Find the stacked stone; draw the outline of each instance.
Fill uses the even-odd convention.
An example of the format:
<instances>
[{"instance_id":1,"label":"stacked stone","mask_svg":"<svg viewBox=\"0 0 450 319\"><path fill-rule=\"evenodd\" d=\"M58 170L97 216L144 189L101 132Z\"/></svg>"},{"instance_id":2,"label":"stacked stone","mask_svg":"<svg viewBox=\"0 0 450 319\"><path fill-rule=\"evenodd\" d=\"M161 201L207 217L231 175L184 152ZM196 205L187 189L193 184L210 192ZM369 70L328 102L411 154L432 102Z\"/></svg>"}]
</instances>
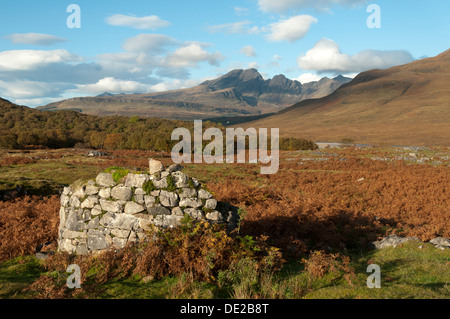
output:
<instances>
[{"instance_id":1,"label":"stacked stone","mask_svg":"<svg viewBox=\"0 0 450 319\"><path fill-rule=\"evenodd\" d=\"M120 249L126 246L128 242L138 242L145 239L148 231L154 226L162 228L179 226L186 214L195 220L203 220L213 223L225 223L229 231L235 228L237 224L237 213L235 209L218 211L218 203L208 191L202 188L198 181L181 172L182 166L174 164L165 170L161 163L150 159L150 174L137 174L131 173L118 183L115 182L111 173L100 173L95 179L79 185L75 184L64 188L61 199L59 238L59 250L80 255L103 250L113 247Z\"/></svg>"}]
</instances>

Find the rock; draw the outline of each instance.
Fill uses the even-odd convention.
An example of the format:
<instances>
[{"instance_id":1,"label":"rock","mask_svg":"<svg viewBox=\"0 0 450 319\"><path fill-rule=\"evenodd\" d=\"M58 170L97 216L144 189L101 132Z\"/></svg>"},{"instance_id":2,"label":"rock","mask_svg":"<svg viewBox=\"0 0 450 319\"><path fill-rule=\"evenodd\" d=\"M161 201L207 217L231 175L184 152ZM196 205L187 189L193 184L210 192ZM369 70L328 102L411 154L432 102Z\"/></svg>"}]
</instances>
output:
<instances>
[{"instance_id":1,"label":"rock","mask_svg":"<svg viewBox=\"0 0 450 319\"><path fill-rule=\"evenodd\" d=\"M139 223L139 219L134 216L135 215L123 214L119 214L115 216L115 217L109 224L110 229L111 228L116 228L128 230L136 230L138 227Z\"/></svg>"},{"instance_id":2,"label":"rock","mask_svg":"<svg viewBox=\"0 0 450 319\"><path fill-rule=\"evenodd\" d=\"M90 250L101 250L106 249L109 245L104 234L100 231L94 230L89 230L87 236L87 248Z\"/></svg>"},{"instance_id":3,"label":"rock","mask_svg":"<svg viewBox=\"0 0 450 319\"><path fill-rule=\"evenodd\" d=\"M178 172L176 171L181 171L184 167L182 165L178 164L174 164L170 166L169 166L167 170L169 173Z\"/></svg>"},{"instance_id":4,"label":"rock","mask_svg":"<svg viewBox=\"0 0 450 319\"><path fill-rule=\"evenodd\" d=\"M163 206L168 207L174 207L178 205L179 199L178 201L178 196L176 193L165 191L161 191L160 196L160 202Z\"/></svg>"},{"instance_id":5,"label":"rock","mask_svg":"<svg viewBox=\"0 0 450 319\"><path fill-rule=\"evenodd\" d=\"M111 187L116 185L115 181L113 179L112 174L108 173L99 173L96 178L96 182L99 186L104 187Z\"/></svg>"},{"instance_id":6,"label":"rock","mask_svg":"<svg viewBox=\"0 0 450 319\"><path fill-rule=\"evenodd\" d=\"M384 238L380 241L376 241L372 243L375 247L377 249L382 249L388 247L394 247L394 248L401 244L411 241L420 241L420 239L416 237L400 237L396 235L391 235L389 236Z\"/></svg>"},{"instance_id":7,"label":"rock","mask_svg":"<svg viewBox=\"0 0 450 319\"><path fill-rule=\"evenodd\" d=\"M145 182L147 182L149 179L149 175L147 174L130 174L132 173L128 174L126 179L125 186L137 188L142 188Z\"/></svg>"},{"instance_id":8,"label":"rock","mask_svg":"<svg viewBox=\"0 0 450 319\"><path fill-rule=\"evenodd\" d=\"M130 201L126 203L124 210L125 214L131 214L131 215L139 213L145 210L145 208L141 205L132 201Z\"/></svg>"},{"instance_id":9,"label":"rock","mask_svg":"<svg viewBox=\"0 0 450 319\"><path fill-rule=\"evenodd\" d=\"M113 201L102 199L101 198L100 203L102 210L109 212L117 213L122 211L123 207L120 203L116 201Z\"/></svg>"},{"instance_id":10,"label":"rock","mask_svg":"<svg viewBox=\"0 0 450 319\"><path fill-rule=\"evenodd\" d=\"M85 223L81 220L80 215L77 210L73 209L71 209L67 217L65 224L65 228L69 230L76 231L83 231L85 228Z\"/></svg>"},{"instance_id":11,"label":"rock","mask_svg":"<svg viewBox=\"0 0 450 319\"><path fill-rule=\"evenodd\" d=\"M450 239L441 237L437 237L437 238L432 239L431 238L430 243L436 246L441 246L437 248L443 247L450 248Z\"/></svg>"},{"instance_id":12,"label":"rock","mask_svg":"<svg viewBox=\"0 0 450 319\"><path fill-rule=\"evenodd\" d=\"M98 217L97 217L93 219L87 224L87 229L90 230L88 229L93 229L98 228L99 224L99 220L100 221Z\"/></svg>"},{"instance_id":13,"label":"rock","mask_svg":"<svg viewBox=\"0 0 450 319\"><path fill-rule=\"evenodd\" d=\"M108 154L100 151L92 150L94 151L88 151L86 155L90 157L97 157L104 156L108 156Z\"/></svg>"},{"instance_id":14,"label":"rock","mask_svg":"<svg viewBox=\"0 0 450 319\"><path fill-rule=\"evenodd\" d=\"M82 198L86 196L85 188L84 186L82 187L78 187L73 193L72 197L75 196L81 199Z\"/></svg>"},{"instance_id":15,"label":"rock","mask_svg":"<svg viewBox=\"0 0 450 319\"><path fill-rule=\"evenodd\" d=\"M65 195L69 195L71 191L71 188L69 187L64 187L62 194Z\"/></svg>"},{"instance_id":16,"label":"rock","mask_svg":"<svg viewBox=\"0 0 450 319\"><path fill-rule=\"evenodd\" d=\"M207 213L206 216L207 219L213 221L222 221L224 219L221 213L217 211L212 211L214 212Z\"/></svg>"},{"instance_id":17,"label":"rock","mask_svg":"<svg viewBox=\"0 0 450 319\"><path fill-rule=\"evenodd\" d=\"M168 187L167 179L165 178L163 178L159 180L154 180L153 182L154 186L160 189L164 189Z\"/></svg>"},{"instance_id":18,"label":"rock","mask_svg":"<svg viewBox=\"0 0 450 319\"><path fill-rule=\"evenodd\" d=\"M81 205L80 199L77 196L73 195L70 197L69 204L70 206L75 208L79 208Z\"/></svg>"},{"instance_id":19,"label":"rock","mask_svg":"<svg viewBox=\"0 0 450 319\"><path fill-rule=\"evenodd\" d=\"M207 199L204 207L207 209L213 210L216 209L218 203L217 200L213 199L208 199L208 201Z\"/></svg>"},{"instance_id":20,"label":"rock","mask_svg":"<svg viewBox=\"0 0 450 319\"><path fill-rule=\"evenodd\" d=\"M135 195L146 195L146 192L141 188L136 188L135 191Z\"/></svg>"},{"instance_id":21,"label":"rock","mask_svg":"<svg viewBox=\"0 0 450 319\"><path fill-rule=\"evenodd\" d=\"M91 211L91 215L93 216L97 216L102 214L101 206L99 205L95 205L93 209Z\"/></svg>"},{"instance_id":22,"label":"rock","mask_svg":"<svg viewBox=\"0 0 450 319\"><path fill-rule=\"evenodd\" d=\"M81 205L81 208L94 208L95 205L99 203L99 200L97 196L92 195L85 199Z\"/></svg>"},{"instance_id":23,"label":"rock","mask_svg":"<svg viewBox=\"0 0 450 319\"><path fill-rule=\"evenodd\" d=\"M205 220L214 223L225 223L227 232L236 228L238 217L237 210L234 206L223 203L219 206L223 212L217 209L218 204L209 191L197 188L200 184L197 180L181 172L182 166L173 165L165 171L161 170L151 176L147 174L128 174L122 185L115 183L110 173L101 173L94 179L82 184L78 181L62 191L59 215L60 219L58 244L59 250L80 255L99 251L113 247L117 249L125 247L127 243L134 242L147 241L148 231L155 228L170 228L179 226L186 213L197 221ZM158 189L151 191L149 195L143 188L143 184L150 179ZM173 178L174 183L169 185L169 178Z\"/></svg>"},{"instance_id":24,"label":"rock","mask_svg":"<svg viewBox=\"0 0 450 319\"><path fill-rule=\"evenodd\" d=\"M67 229L65 229L62 234L62 237L68 239L74 239L78 238L83 239L87 238L87 236L85 232L76 231L72 231Z\"/></svg>"},{"instance_id":25,"label":"rock","mask_svg":"<svg viewBox=\"0 0 450 319\"><path fill-rule=\"evenodd\" d=\"M177 188L185 188L189 187L189 177L185 174L179 171L177 171L173 173L172 176L174 178L175 184Z\"/></svg>"},{"instance_id":26,"label":"rock","mask_svg":"<svg viewBox=\"0 0 450 319\"><path fill-rule=\"evenodd\" d=\"M144 205L145 201L144 199L144 195L135 195L134 197L134 201L139 204L142 205Z\"/></svg>"},{"instance_id":27,"label":"rock","mask_svg":"<svg viewBox=\"0 0 450 319\"><path fill-rule=\"evenodd\" d=\"M102 198L103 198L107 199L111 197L111 188L102 188L101 190L100 188L98 195Z\"/></svg>"},{"instance_id":28,"label":"rock","mask_svg":"<svg viewBox=\"0 0 450 319\"><path fill-rule=\"evenodd\" d=\"M192 198L197 197L197 191L196 189L186 188L182 188L182 191L179 196L181 197L179 198Z\"/></svg>"},{"instance_id":29,"label":"rock","mask_svg":"<svg viewBox=\"0 0 450 319\"><path fill-rule=\"evenodd\" d=\"M150 175L153 175L161 172L165 169L164 168L163 164L159 161L153 159L149 159L149 171Z\"/></svg>"},{"instance_id":30,"label":"rock","mask_svg":"<svg viewBox=\"0 0 450 319\"><path fill-rule=\"evenodd\" d=\"M179 202L179 206L184 207L198 208L202 206L203 204L201 200L199 199L184 198Z\"/></svg>"},{"instance_id":31,"label":"rock","mask_svg":"<svg viewBox=\"0 0 450 319\"><path fill-rule=\"evenodd\" d=\"M142 277L142 282L147 283L152 282L154 280L154 276L152 275L151 275L144 277L143 279Z\"/></svg>"},{"instance_id":32,"label":"rock","mask_svg":"<svg viewBox=\"0 0 450 319\"><path fill-rule=\"evenodd\" d=\"M171 213L172 212L168 209L164 207L152 207L147 209L148 213L155 216L156 215L170 215Z\"/></svg>"},{"instance_id":33,"label":"rock","mask_svg":"<svg viewBox=\"0 0 450 319\"><path fill-rule=\"evenodd\" d=\"M123 238L128 238L131 232L130 230L113 229L110 234L116 237Z\"/></svg>"},{"instance_id":34,"label":"rock","mask_svg":"<svg viewBox=\"0 0 450 319\"><path fill-rule=\"evenodd\" d=\"M88 244L78 244L76 248L75 253L78 255L87 255L89 251L87 245Z\"/></svg>"},{"instance_id":35,"label":"rock","mask_svg":"<svg viewBox=\"0 0 450 319\"><path fill-rule=\"evenodd\" d=\"M200 189L198 193L198 197L201 199L209 199L213 197L211 193L203 189Z\"/></svg>"},{"instance_id":36,"label":"rock","mask_svg":"<svg viewBox=\"0 0 450 319\"><path fill-rule=\"evenodd\" d=\"M89 196L92 195L97 195L99 191L99 188L95 186L91 185L87 185L85 190L85 194Z\"/></svg>"},{"instance_id":37,"label":"rock","mask_svg":"<svg viewBox=\"0 0 450 319\"><path fill-rule=\"evenodd\" d=\"M174 207L172 210L172 215L178 216L182 216L183 218L184 214L183 210L179 207Z\"/></svg>"},{"instance_id":38,"label":"rock","mask_svg":"<svg viewBox=\"0 0 450 319\"><path fill-rule=\"evenodd\" d=\"M110 227L109 226L113 221L114 220L116 215L115 214L111 212L106 212L102 217L99 222L100 224L106 227Z\"/></svg>"},{"instance_id":39,"label":"rock","mask_svg":"<svg viewBox=\"0 0 450 319\"><path fill-rule=\"evenodd\" d=\"M67 195L65 195L63 194L60 199L60 203L62 207L63 206L65 207L69 205L70 197Z\"/></svg>"},{"instance_id":40,"label":"rock","mask_svg":"<svg viewBox=\"0 0 450 319\"><path fill-rule=\"evenodd\" d=\"M122 238L114 237L112 241L112 245L117 248L120 249L124 248L126 246L127 240L126 238Z\"/></svg>"},{"instance_id":41,"label":"rock","mask_svg":"<svg viewBox=\"0 0 450 319\"><path fill-rule=\"evenodd\" d=\"M192 218L195 219L201 219L203 218L203 214L202 211L194 208L187 208L183 210L185 211L184 212Z\"/></svg>"},{"instance_id":42,"label":"rock","mask_svg":"<svg viewBox=\"0 0 450 319\"><path fill-rule=\"evenodd\" d=\"M132 199L133 193L131 187L121 186L117 186L111 189L111 197L118 200L129 201Z\"/></svg>"},{"instance_id":43,"label":"rock","mask_svg":"<svg viewBox=\"0 0 450 319\"><path fill-rule=\"evenodd\" d=\"M156 201L156 198L152 196L144 196L144 202L146 207L148 208L153 207Z\"/></svg>"}]
</instances>

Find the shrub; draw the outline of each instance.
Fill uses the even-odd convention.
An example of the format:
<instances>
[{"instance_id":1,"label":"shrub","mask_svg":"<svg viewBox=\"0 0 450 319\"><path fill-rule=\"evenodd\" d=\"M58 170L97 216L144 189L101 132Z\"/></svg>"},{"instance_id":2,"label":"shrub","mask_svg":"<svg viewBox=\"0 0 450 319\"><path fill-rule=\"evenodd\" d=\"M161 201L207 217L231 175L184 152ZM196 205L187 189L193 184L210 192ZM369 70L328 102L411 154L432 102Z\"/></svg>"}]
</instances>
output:
<instances>
[{"instance_id":1,"label":"shrub","mask_svg":"<svg viewBox=\"0 0 450 319\"><path fill-rule=\"evenodd\" d=\"M157 189L153 183L154 182L150 180L146 182L143 185L143 190L148 194L146 195L150 195L150 193L156 190L157 190Z\"/></svg>"}]
</instances>

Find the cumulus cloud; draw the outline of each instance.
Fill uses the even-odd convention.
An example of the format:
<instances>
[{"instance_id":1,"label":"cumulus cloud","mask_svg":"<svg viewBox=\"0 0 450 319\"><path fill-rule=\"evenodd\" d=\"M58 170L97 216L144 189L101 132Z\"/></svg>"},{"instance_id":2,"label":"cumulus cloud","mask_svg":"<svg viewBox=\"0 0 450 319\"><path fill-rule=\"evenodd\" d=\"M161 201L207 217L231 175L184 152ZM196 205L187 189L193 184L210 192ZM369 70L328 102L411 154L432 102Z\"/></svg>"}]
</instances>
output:
<instances>
[{"instance_id":1,"label":"cumulus cloud","mask_svg":"<svg viewBox=\"0 0 450 319\"><path fill-rule=\"evenodd\" d=\"M313 70L322 73L351 73L360 72L376 68L383 69L412 62L414 59L409 52L400 50L395 51L366 50L353 55L342 53L337 43L329 39L324 38L316 43L313 48L298 57L297 61L300 68L304 70Z\"/></svg>"},{"instance_id":2,"label":"cumulus cloud","mask_svg":"<svg viewBox=\"0 0 450 319\"><path fill-rule=\"evenodd\" d=\"M205 77L207 78L199 79L190 79L184 80L176 79L174 80L161 82L152 86L150 92L163 92L171 90L189 88L196 86L205 81L213 79L212 77Z\"/></svg>"},{"instance_id":3,"label":"cumulus cloud","mask_svg":"<svg viewBox=\"0 0 450 319\"><path fill-rule=\"evenodd\" d=\"M298 77L294 80L296 80L303 84L312 82L319 81L322 77L316 74L312 73L305 73L303 74L302 74Z\"/></svg>"},{"instance_id":4,"label":"cumulus cloud","mask_svg":"<svg viewBox=\"0 0 450 319\"><path fill-rule=\"evenodd\" d=\"M49 46L58 43L67 41L66 39L52 35L47 34L35 33L14 33L5 37L10 39L12 43L19 44L35 45L44 46Z\"/></svg>"},{"instance_id":5,"label":"cumulus cloud","mask_svg":"<svg viewBox=\"0 0 450 319\"><path fill-rule=\"evenodd\" d=\"M195 66L201 62L206 62L212 65L218 66L219 61L224 57L218 52L210 53L203 49L201 43L192 43L185 46L181 47L177 49L173 52L167 55L164 60L163 64L170 67L184 67Z\"/></svg>"},{"instance_id":6,"label":"cumulus cloud","mask_svg":"<svg viewBox=\"0 0 450 319\"><path fill-rule=\"evenodd\" d=\"M135 81L128 80L124 80L116 79L112 77L107 77L100 79L97 83L91 84L87 84L77 85L77 89L76 91L89 93L92 94L99 94L105 92L113 93L117 94L122 93L128 93L147 92L151 89L151 85L146 84Z\"/></svg>"},{"instance_id":7,"label":"cumulus cloud","mask_svg":"<svg viewBox=\"0 0 450 319\"><path fill-rule=\"evenodd\" d=\"M64 90L70 87L73 87L73 85L61 84L63 85L53 85L52 83L48 83L35 81L22 80L4 81L0 80L0 87L1 95L7 97L12 97L16 99L26 99L48 97L58 97L62 94Z\"/></svg>"},{"instance_id":8,"label":"cumulus cloud","mask_svg":"<svg viewBox=\"0 0 450 319\"><path fill-rule=\"evenodd\" d=\"M76 55L72 54L65 50L53 50L49 51L39 50L12 50L10 51L4 51L0 52L0 71L14 71L35 70L49 64L82 61L82 58Z\"/></svg>"},{"instance_id":9,"label":"cumulus cloud","mask_svg":"<svg viewBox=\"0 0 450 319\"><path fill-rule=\"evenodd\" d=\"M265 12L269 12L284 13L290 10L297 9L302 9L313 8L322 11L327 11L334 5L349 6L351 7L366 3L368 0L279 0L275 1L271 0L258 0L258 4L261 11Z\"/></svg>"},{"instance_id":10,"label":"cumulus cloud","mask_svg":"<svg viewBox=\"0 0 450 319\"><path fill-rule=\"evenodd\" d=\"M291 43L303 38L307 34L310 29L311 25L318 22L317 18L307 15L299 15L293 17L270 24L270 32L267 36L267 40L276 42L287 41Z\"/></svg>"},{"instance_id":11,"label":"cumulus cloud","mask_svg":"<svg viewBox=\"0 0 450 319\"><path fill-rule=\"evenodd\" d=\"M255 57L257 55L254 49L251 45L247 45L249 46L243 46L245 47L241 48L240 53L241 53L247 56L251 57Z\"/></svg>"},{"instance_id":12,"label":"cumulus cloud","mask_svg":"<svg viewBox=\"0 0 450 319\"><path fill-rule=\"evenodd\" d=\"M131 27L137 29L148 29L155 30L159 28L169 26L171 23L167 21L163 20L157 16L153 15L141 17L137 17L128 15L119 14L115 14L107 18L106 21L108 24L116 26L124 26Z\"/></svg>"},{"instance_id":13,"label":"cumulus cloud","mask_svg":"<svg viewBox=\"0 0 450 319\"><path fill-rule=\"evenodd\" d=\"M160 53L167 49L168 47L173 46L178 44L178 41L168 36L159 34L140 34L131 38L127 39L123 45L123 47L126 51L133 52L147 52Z\"/></svg>"},{"instance_id":14,"label":"cumulus cloud","mask_svg":"<svg viewBox=\"0 0 450 319\"><path fill-rule=\"evenodd\" d=\"M261 32L262 31L259 27L255 26L251 26L252 22L245 20L246 21L241 21L237 22L218 25L210 26L207 28L210 33L218 33L223 32L229 34L257 34Z\"/></svg>"}]
</instances>

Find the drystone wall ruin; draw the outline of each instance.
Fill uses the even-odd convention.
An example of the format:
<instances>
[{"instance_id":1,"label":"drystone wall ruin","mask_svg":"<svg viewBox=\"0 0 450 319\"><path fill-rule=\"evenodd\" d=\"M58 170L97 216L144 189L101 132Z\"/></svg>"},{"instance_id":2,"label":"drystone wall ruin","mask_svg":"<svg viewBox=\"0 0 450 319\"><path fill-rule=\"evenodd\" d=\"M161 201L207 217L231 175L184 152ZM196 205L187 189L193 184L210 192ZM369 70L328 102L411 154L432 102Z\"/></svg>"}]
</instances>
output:
<instances>
[{"instance_id":1,"label":"drystone wall ruin","mask_svg":"<svg viewBox=\"0 0 450 319\"><path fill-rule=\"evenodd\" d=\"M85 183L76 183L64 189L61 197L60 220L58 246L60 251L82 255L91 252L96 252L112 248L123 248L130 242L138 242L147 238L147 231L154 226L162 228L179 226L186 214L196 221L204 220L213 223L225 223L228 231L232 230L237 226L238 216L237 209L233 206L218 202L209 191L203 188L199 181L181 172L182 166L175 164L165 170L161 162L150 159L150 168L149 173L131 173L118 182L114 180L112 173L99 173L96 178Z\"/></svg>"}]
</instances>

